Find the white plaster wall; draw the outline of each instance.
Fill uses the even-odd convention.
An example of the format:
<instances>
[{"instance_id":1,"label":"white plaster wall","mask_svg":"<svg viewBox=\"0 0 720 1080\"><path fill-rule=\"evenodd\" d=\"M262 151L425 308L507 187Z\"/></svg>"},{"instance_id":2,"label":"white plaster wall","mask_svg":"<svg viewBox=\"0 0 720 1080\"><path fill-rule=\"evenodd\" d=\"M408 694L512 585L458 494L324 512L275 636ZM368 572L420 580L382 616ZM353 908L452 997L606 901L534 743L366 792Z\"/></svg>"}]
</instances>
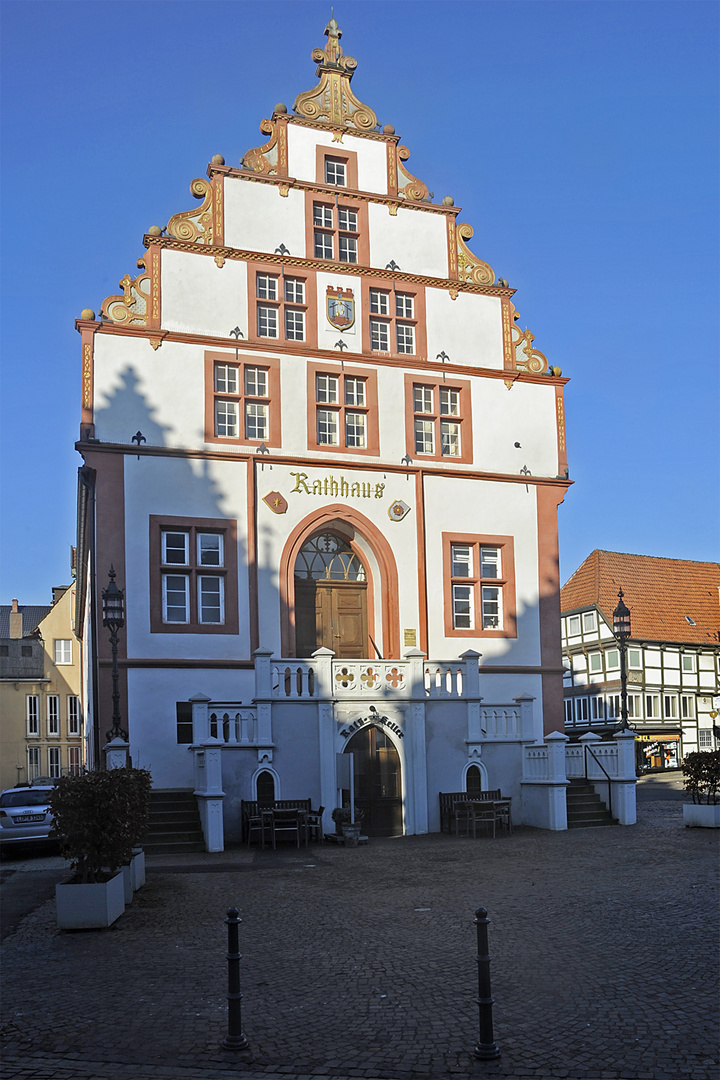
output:
<instances>
[{"instance_id":1,"label":"white plaster wall","mask_svg":"<svg viewBox=\"0 0 720 1080\"><path fill-rule=\"evenodd\" d=\"M163 329L216 336L229 336L230 331L238 325L247 339L247 268L244 262L227 259L220 269L212 256L162 249L162 279L161 317Z\"/></svg>"},{"instance_id":2,"label":"white plaster wall","mask_svg":"<svg viewBox=\"0 0 720 1080\"><path fill-rule=\"evenodd\" d=\"M341 155L344 148L358 154L358 188L362 191L383 194L387 194L387 167L386 146L384 142L360 138L344 133L342 143L335 142L332 133L290 124L288 128L288 169L290 175L300 180L314 183L318 181L316 146L325 146Z\"/></svg>"},{"instance_id":3,"label":"white plaster wall","mask_svg":"<svg viewBox=\"0 0 720 1080\"><path fill-rule=\"evenodd\" d=\"M247 616L249 603L247 566L246 473L244 464L231 461L144 457L129 455L125 457L125 524L127 620L126 625L128 656L176 659L179 655L202 659L250 659L250 643ZM150 633L149 515L164 515L237 519L237 529L239 634Z\"/></svg>"},{"instance_id":4,"label":"white plaster wall","mask_svg":"<svg viewBox=\"0 0 720 1080\"><path fill-rule=\"evenodd\" d=\"M185 669L181 668L157 670L130 668L128 672L128 701L130 748L133 765L151 770L154 788L194 787L193 755L186 744L177 744L176 701L186 701L200 692L217 701L248 701L254 693L254 672L241 670Z\"/></svg>"},{"instance_id":5,"label":"white plaster wall","mask_svg":"<svg viewBox=\"0 0 720 1080\"><path fill-rule=\"evenodd\" d=\"M379 432L381 459L399 464L407 452L405 424L405 416L406 404L404 370L397 368L380 367L378 370ZM414 481L402 479L406 494L402 496L406 502L412 502L406 495L410 490L414 495ZM413 449L409 453L413 457Z\"/></svg>"},{"instance_id":6,"label":"white plaster wall","mask_svg":"<svg viewBox=\"0 0 720 1080\"><path fill-rule=\"evenodd\" d=\"M518 473L526 466L534 476L557 477L558 453L554 386L515 382L509 390L503 380L488 378L475 381L473 387L473 422L475 467L486 472ZM521 447L515 448L515 442L519 442Z\"/></svg>"},{"instance_id":7,"label":"white plaster wall","mask_svg":"<svg viewBox=\"0 0 720 1080\"><path fill-rule=\"evenodd\" d=\"M446 289L428 288L426 292L426 303L428 356L434 358L443 350L453 363L502 370L504 366L501 303L499 298L480 295L460 293L454 301Z\"/></svg>"},{"instance_id":8,"label":"white plaster wall","mask_svg":"<svg viewBox=\"0 0 720 1080\"><path fill-rule=\"evenodd\" d=\"M96 437L103 442L131 443L132 436L140 429L148 446L197 447L203 445L204 349L200 346L167 341L154 351L146 339L132 339L122 336L97 334L95 341L94 392Z\"/></svg>"},{"instance_id":9,"label":"white plaster wall","mask_svg":"<svg viewBox=\"0 0 720 1080\"><path fill-rule=\"evenodd\" d=\"M399 577L399 605L401 626L418 626L418 578L416 516L411 511L402 522L390 521L387 510L394 500L402 497L411 505L415 502L408 494L405 476L390 472L364 471L361 464L312 468L293 464L287 466L274 464L271 472L259 462L256 466L258 495L257 514L258 543L257 554L261 645L280 655L280 611L278 587L278 576L282 553L288 536L303 520L329 504L345 503L370 520L386 537L394 553ZM332 476L339 482L341 475L350 484L355 481L376 484L384 484L383 497L356 498L326 495L312 495L293 490L297 485L292 472L306 473L308 485L312 488L313 480ZM261 499L271 490L279 490L288 501L288 511L281 515L273 513ZM383 601L379 580L375 580L375 627L380 635L382 627L381 608Z\"/></svg>"},{"instance_id":10,"label":"white plaster wall","mask_svg":"<svg viewBox=\"0 0 720 1080\"><path fill-rule=\"evenodd\" d=\"M424 483L429 639L429 655L440 658L457 656L468 648L483 653L484 663L540 664L540 648L538 606L538 542L536 492L534 486L511 483L493 482L464 478L426 476ZM446 637L444 630L443 552L441 534L445 532L487 535L508 535L514 538L517 626L518 638L464 637Z\"/></svg>"},{"instance_id":11,"label":"white plaster wall","mask_svg":"<svg viewBox=\"0 0 720 1080\"><path fill-rule=\"evenodd\" d=\"M340 273L323 273L317 272L317 310L318 348L333 350L337 341L342 340L347 346L347 352L362 352L362 336L363 314L361 294L361 279L356 276L344 275ZM353 290L356 312L355 323L348 329L342 332L335 328L328 322L327 315L326 297L328 287ZM342 350L338 350L338 357Z\"/></svg>"},{"instance_id":12,"label":"white plaster wall","mask_svg":"<svg viewBox=\"0 0 720 1080\"><path fill-rule=\"evenodd\" d=\"M224 185L225 199L225 242L227 246L244 250L272 253L283 243L294 257L304 257L306 245L305 234L305 195L300 189L291 189L283 197L277 184L252 181L236 178L227 178Z\"/></svg>"},{"instance_id":13,"label":"white plaster wall","mask_svg":"<svg viewBox=\"0 0 720 1080\"><path fill-rule=\"evenodd\" d=\"M370 264L375 267L384 267L394 260L403 272L446 277L448 273L448 254L446 221L444 215L400 207L396 216L390 216L387 206L371 203L368 208L369 222Z\"/></svg>"}]
</instances>

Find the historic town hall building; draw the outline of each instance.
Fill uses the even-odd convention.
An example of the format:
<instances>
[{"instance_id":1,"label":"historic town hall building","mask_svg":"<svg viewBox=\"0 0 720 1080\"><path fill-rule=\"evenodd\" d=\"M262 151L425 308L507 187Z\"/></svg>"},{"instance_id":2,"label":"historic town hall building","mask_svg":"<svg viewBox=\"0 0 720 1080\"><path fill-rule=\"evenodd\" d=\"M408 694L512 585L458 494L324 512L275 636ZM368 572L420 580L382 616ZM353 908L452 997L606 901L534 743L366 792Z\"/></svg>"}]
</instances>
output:
<instances>
[{"instance_id":1,"label":"historic town hall building","mask_svg":"<svg viewBox=\"0 0 720 1080\"><path fill-rule=\"evenodd\" d=\"M338 23L330 21L324 50L313 51L319 83L260 124L266 141L233 167L217 155L190 190L200 204L147 231L138 273L121 279L122 290L76 322L82 341L78 612L95 677L89 712L98 760L111 717L110 651L99 599L112 564L125 594L126 614L119 645L120 702L133 762L151 769L155 787L195 790L224 820L226 838L239 834L240 802L270 791L279 799L310 798L330 811L339 798L338 754L353 752L357 796L369 834L420 833L439 829L438 793L482 786L513 796L514 819L559 828L549 806L554 738L564 740L556 510L568 488L562 378L518 326L512 288L466 246L473 233L449 196L437 201L405 166L410 153L350 88L356 61L342 53Z\"/></svg>"}]
</instances>

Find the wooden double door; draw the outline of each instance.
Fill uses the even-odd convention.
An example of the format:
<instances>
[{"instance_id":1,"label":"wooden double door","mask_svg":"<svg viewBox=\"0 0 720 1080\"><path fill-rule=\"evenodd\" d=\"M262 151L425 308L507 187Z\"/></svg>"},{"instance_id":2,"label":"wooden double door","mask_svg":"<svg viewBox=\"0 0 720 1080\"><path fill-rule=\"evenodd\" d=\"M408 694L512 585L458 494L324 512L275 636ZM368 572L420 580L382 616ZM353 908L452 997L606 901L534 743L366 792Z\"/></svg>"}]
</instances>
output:
<instances>
[{"instance_id":1,"label":"wooden double door","mask_svg":"<svg viewBox=\"0 0 720 1080\"><path fill-rule=\"evenodd\" d=\"M367 600L367 582L338 582L295 579L296 652L299 657L309 657L317 648L324 647L332 650L338 658L351 659L362 659L368 657Z\"/></svg>"}]
</instances>

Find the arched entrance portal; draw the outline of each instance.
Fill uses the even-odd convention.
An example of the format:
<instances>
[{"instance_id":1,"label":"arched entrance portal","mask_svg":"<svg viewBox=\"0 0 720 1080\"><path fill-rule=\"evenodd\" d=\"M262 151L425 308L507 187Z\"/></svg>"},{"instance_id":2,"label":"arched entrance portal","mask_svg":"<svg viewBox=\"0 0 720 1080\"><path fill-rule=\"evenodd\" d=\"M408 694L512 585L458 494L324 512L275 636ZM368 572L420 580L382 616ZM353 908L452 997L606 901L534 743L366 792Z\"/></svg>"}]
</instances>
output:
<instances>
[{"instance_id":1,"label":"arched entrance portal","mask_svg":"<svg viewBox=\"0 0 720 1080\"><path fill-rule=\"evenodd\" d=\"M319 647L330 648L338 658L361 659L368 656L367 578L364 566L347 539L335 533L327 531L310 538L301 548L296 559L294 572L296 648L297 656L308 657Z\"/></svg>"},{"instance_id":2,"label":"arched entrance portal","mask_svg":"<svg viewBox=\"0 0 720 1080\"><path fill-rule=\"evenodd\" d=\"M402 806L402 783L400 758L397 750L384 730L372 724L355 733L348 742L344 752L352 752L354 756L354 783L356 804L364 813L363 832L370 836L401 836L403 831Z\"/></svg>"}]
</instances>

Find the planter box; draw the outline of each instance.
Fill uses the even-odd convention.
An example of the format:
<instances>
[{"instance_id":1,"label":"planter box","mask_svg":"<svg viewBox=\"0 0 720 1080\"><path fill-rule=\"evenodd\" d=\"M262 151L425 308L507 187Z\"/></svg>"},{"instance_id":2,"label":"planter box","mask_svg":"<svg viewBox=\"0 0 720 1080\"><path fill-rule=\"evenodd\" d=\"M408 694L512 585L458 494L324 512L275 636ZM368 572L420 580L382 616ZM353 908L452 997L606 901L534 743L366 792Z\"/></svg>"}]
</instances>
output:
<instances>
[{"instance_id":1,"label":"planter box","mask_svg":"<svg viewBox=\"0 0 720 1080\"><path fill-rule=\"evenodd\" d=\"M132 868L130 864L121 866L120 871L123 880L124 898L124 905L127 906L132 902L133 897Z\"/></svg>"},{"instance_id":2,"label":"planter box","mask_svg":"<svg viewBox=\"0 0 720 1080\"><path fill-rule=\"evenodd\" d=\"M134 892L140 889L145 883L145 854L141 847L134 852L131 862L131 868L132 886Z\"/></svg>"},{"instance_id":3,"label":"planter box","mask_svg":"<svg viewBox=\"0 0 720 1080\"><path fill-rule=\"evenodd\" d=\"M87 884L56 884L57 925L62 929L90 929L108 927L125 911L124 886L124 874L119 872L107 882Z\"/></svg>"},{"instance_id":4,"label":"planter box","mask_svg":"<svg viewBox=\"0 0 720 1080\"><path fill-rule=\"evenodd\" d=\"M360 835L361 827L359 823L355 824L343 824L342 830L342 834L344 838L345 846L352 847L358 846Z\"/></svg>"},{"instance_id":5,"label":"planter box","mask_svg":"<svg viewBox=\"0 0 720 1080\"><path fill-rule=\"evenodd\" d=\"M685 827L697 827L720 828L720 804L715 805L683 803L683 816Z\"/></svg>"}]
</instances>

